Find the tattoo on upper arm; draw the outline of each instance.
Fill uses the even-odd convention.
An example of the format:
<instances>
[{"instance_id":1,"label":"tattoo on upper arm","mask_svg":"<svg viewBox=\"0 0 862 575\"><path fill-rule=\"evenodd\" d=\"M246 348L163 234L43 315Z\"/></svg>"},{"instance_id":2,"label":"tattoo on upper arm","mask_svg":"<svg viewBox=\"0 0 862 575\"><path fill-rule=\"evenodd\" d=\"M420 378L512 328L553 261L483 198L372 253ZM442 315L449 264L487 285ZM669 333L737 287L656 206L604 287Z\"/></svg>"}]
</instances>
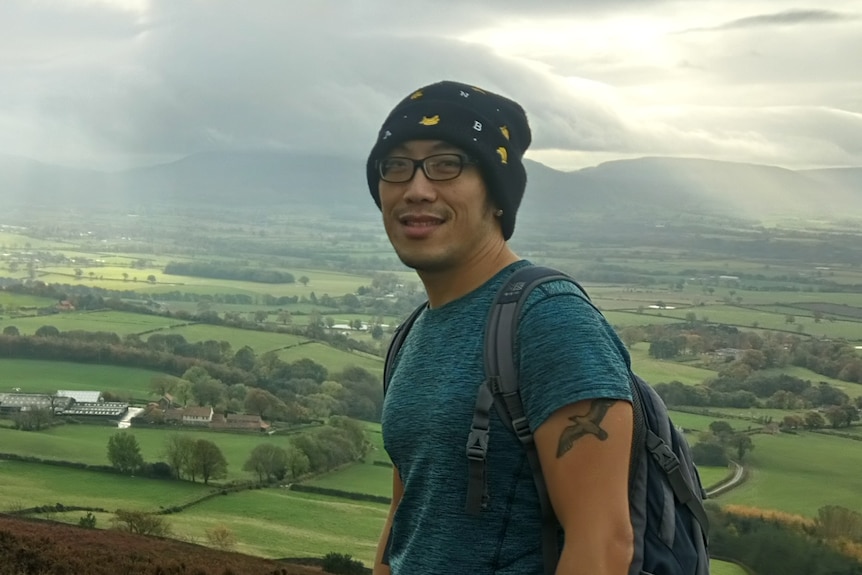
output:
<instances>
[{"instance_id":1,"label":"tattoo on upper arm","mask_svg":"<svg viewBox=\"0 0 862 575\"><path fill-rule=\"evenodd\" d=\"M592 402L589 411L586 415L575 415L568 418L574 423L566 427L563 431L560 437L557 452L557 458L559 458L571 449L574 443L583 436L591 434L596 436L601 441L608 439L608 432L599 426L608 410L617 400L599 399Z\"/></svg>"}]
</instances>

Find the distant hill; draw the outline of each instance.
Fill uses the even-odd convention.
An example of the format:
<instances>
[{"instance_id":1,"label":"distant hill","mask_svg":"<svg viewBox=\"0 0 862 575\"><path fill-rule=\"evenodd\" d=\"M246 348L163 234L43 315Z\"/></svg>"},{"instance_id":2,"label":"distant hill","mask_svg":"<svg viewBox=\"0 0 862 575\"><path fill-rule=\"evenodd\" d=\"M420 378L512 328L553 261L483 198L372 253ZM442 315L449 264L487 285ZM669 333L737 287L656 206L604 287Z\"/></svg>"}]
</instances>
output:
<instances>
[{"instance_id":1,"label":"distant hill","mask_svg":"<svg viewBox=\"0 0 862 575\"><path fill-rule=\"evenodd\" d=\"M198 204L210 207L241 207L292 206L321 209L333 215L352 216L375 209L368 197L362 159L272 152L212 152L196 154L173 162L111 174L63 168L29 160L0 157L0 206L17 204L122 207L128 209L147 204ZM833 216L862 215L862 168L795 171L772 166L694 159L652 157L614 161L566 173L527 160L529 184L522 211L531 220L568 218L580 214L656 213L690 213L752 218L780 215Z\"/></svg>"}]
</instances>

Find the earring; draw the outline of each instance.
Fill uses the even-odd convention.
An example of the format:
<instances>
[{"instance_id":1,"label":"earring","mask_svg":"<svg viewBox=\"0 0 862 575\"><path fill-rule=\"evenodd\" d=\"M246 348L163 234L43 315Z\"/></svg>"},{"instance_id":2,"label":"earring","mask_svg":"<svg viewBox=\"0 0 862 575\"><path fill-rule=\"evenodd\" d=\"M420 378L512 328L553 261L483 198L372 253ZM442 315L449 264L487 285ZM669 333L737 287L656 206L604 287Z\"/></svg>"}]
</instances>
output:
<instances>
[{"instance_id":1,"label":"earring","mask_svg":"<svg viewBox=\"0 0 862 575\"><path fill-rule=\"evenodd\" d=\"M501 209L499 209L495 211L494 214L496 217L499 217L503 215L503 210Z\"/></svg>"}]
</instances>

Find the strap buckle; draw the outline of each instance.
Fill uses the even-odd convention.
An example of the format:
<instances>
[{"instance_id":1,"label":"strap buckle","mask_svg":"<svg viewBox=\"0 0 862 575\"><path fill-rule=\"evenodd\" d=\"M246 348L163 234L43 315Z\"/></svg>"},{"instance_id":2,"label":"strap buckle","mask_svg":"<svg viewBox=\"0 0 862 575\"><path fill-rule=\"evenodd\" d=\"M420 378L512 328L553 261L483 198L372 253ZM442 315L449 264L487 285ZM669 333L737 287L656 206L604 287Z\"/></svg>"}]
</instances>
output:
<instances>
[{"instance_id":1,"label":"strap buckle","mask_svg":"<svg viewBox=\"0 0 862 575\"><path fill-rule=\"evenodd\" d=\"M467 441L466 452L467 458L473 461L484 461L488 450L489 442L488 428L482 429L472 427Z\"/></svg>"}]
</instances>

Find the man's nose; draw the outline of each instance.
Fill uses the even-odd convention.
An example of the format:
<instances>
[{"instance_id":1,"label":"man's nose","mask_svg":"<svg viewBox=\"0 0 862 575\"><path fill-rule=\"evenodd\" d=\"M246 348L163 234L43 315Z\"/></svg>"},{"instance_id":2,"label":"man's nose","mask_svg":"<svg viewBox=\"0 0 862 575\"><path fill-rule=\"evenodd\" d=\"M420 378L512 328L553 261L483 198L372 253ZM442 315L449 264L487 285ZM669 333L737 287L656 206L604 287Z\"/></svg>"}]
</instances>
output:
<instances>
[{"instance_id":1,"label":"man's nose","mask_svg":"<svg viewBox=\"0 0 862 575\"><path fill-rule=\"evenodd\" d=\"M420 166L416 166L413 178L405 184L406 186L404 196L407 201L419 202L424 201L433 201L436 197L436 191L435 182L429 180Z\"/></svg>"}]
</instances>

